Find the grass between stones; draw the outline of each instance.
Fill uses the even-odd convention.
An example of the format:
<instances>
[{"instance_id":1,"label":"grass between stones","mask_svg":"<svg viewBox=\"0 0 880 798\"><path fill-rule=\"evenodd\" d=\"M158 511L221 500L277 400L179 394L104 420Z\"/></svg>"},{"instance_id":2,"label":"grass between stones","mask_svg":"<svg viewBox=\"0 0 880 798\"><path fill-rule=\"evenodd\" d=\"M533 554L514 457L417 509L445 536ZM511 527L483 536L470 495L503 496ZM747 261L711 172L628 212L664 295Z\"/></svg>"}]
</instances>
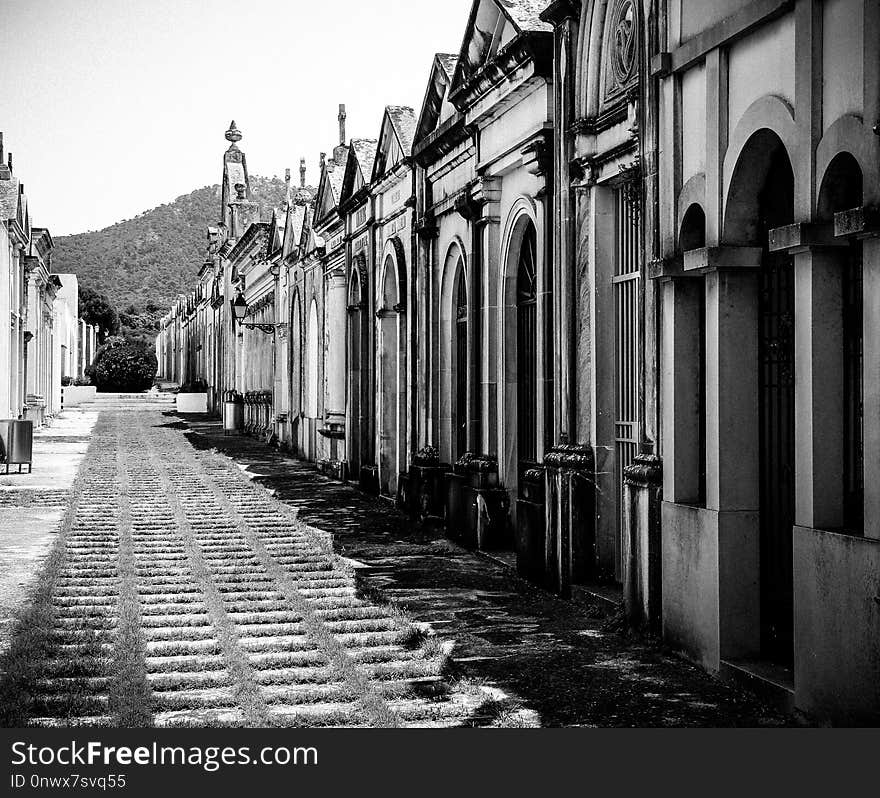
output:
<instances>
[{"instance_id":1,"label":"grass between stones","mask_svg":"<svg viewBox=\"0 0 880 798\"><path fill-rule=\"evenodd\" d=\"M351 567L332 553L332 536L301 523L297 514L215 452L198 452L155 411L103 413L71 496L58 541L47 561L30 606L20 619L0 682L0 707L4 724L158 726L395 726L478 725L480 715L493 725L516 720L513 713L494 705L481 713L487 692L448 682L449 643L442 644L427 625L412 623L402 608L358 582Z\"/></svg>"},{"instance_id":2,"label":"grass between stones","mask_svg":"<svg viewBox=\"0 0 880 798\"><path fill-rule=\"evenodd\" d=\"M117 726L135 728L151 726L154 702L150 685L147 679L145 663L146 649L141 627L141 604L137 584L137 571L132 529L131 482L129 471L129 457L122 435L121 425L116 421L116 476L119 506L118 523L119 544L118 567L119 585L118 608L118 628L115 650L113 686L110 691L110 706Z\"/></svg>"},{"instance_id":3,"label":"grass between stones","mask_svg":"<svg viewBox=\"0 0 880 798\"><path fill-rule=\"evenodd\" d=\"M170 506L176 527L181 537L193 581L199 588L207 608L211 623L216 633L228 674L231 678L236 701L243 711L245 725L258 727L268 725L268 714L248 660L241 648L235 626L225 610L222 596L209 571L201 548L173 483L169 477L167 459L159 457L155 449L149 450L149 463L158 476L162 494ZM188 680L184 675L166 674L161 687L166 690L185 687ZM217 683L224 683L224 674L218 674ZM199 683L204 681L207 674L201 673Z\"/></svg>"}]
</instances>

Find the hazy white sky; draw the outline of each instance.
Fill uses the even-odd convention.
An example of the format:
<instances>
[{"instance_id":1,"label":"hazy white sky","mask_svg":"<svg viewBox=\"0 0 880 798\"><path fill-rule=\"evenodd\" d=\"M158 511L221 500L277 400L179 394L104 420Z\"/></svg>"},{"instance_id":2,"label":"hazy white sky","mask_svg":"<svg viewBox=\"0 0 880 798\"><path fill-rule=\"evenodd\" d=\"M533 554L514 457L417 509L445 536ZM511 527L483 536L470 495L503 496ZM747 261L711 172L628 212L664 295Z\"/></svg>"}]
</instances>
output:
<instances>
[{"instance_id":1,"label":"hazy white sky","mask_svg":"<svg viewBox=\"0 0 880 798\"><path fill-rule=\"evenodd\" d=\"M309 182L316 183L319 151L330 151L336 142L338 103L347 103L349 137L378 137L383 107L388 104L421 105L434 52L458 52L472 0L238 0L0 0L0 124L6 150L13 152L15 173L25 184L33 222L59 235L98 229L220 180L225 129L233 118L244 135L242 144L251 174L283 176L286 166L298 180L299 157L306 157Z\"/></svg>"}]
</instances>

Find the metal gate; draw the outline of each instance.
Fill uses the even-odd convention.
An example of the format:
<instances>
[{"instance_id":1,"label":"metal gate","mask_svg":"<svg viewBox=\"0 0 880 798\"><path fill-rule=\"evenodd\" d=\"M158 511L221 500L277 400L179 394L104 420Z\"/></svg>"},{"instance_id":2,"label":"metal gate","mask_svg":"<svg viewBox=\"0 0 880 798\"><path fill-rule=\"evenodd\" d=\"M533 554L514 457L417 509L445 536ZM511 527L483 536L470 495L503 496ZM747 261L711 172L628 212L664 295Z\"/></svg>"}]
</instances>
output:
<instances>
[{"instance_id":1,"label":"metal gate","mask_svg":"<svg viewBox=\"0 0 880 798\"><path fill-rule=\"evenodd\" d=\"M761 276L759 311L759 364L760 548L762 655L768 659L790 664L793 654L793 598L792 529L794 522L794 478L795 446L794 386L795 376L794 349L794 276L792 258L786 253L765 253Z\"/></svg>"},{"instance_id":2,"label":"metal gate","mask_svg":"<svg viewBox=\"0 0 880 798\"><path fill-rule=\"evenodd\" d=\"M455 340L456 351L455 372L455 401L456 447L455 456L459 457L467 451L467 435L468 413L467 396L468 380L467 299L464 269L460 267L457 278L456 295Z\"/></svg>"},{"instance_id":3,"label":"metal gate","mask_svg":"<svg viewBox=\"0 0 880 798\"><path fill-rule=\"evenodd\" d=\"M615 577L619 579L622 575L621 553L623 530L623 513L624 469L633 462L641 441L640 416L641 373L640 356L640 294L641 290L640 219L636 183L630 182L615 190L616 212L615 256L613 282L615 322L615 480L617 487L618 534L615 539Z\"/></svg>"},{"instance_id":4,"label":"metal gate","mask_svg":"<svg viewBox=\"0 0 880 798\"><path fill-rule=\"evenodd\" d=\"M517 410L518 456L520 473L534 465L537 459L537 312L536 232L534 226L530 224L524 234L520 248L517 277Z\"/></svg>"}]
</instances>

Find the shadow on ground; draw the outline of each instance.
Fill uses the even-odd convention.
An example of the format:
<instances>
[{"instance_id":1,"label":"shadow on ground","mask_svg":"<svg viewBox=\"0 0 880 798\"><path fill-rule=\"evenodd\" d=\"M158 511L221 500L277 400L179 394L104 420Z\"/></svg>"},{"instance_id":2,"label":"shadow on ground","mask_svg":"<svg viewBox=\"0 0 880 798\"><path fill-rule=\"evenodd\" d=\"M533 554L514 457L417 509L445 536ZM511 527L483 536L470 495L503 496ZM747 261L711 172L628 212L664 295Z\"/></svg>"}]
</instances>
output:
<instances>
[{"instance_id":1,"label":"shadow on ground","mask_svg":"<svg viewBox=\"0 0 880 798\"><path fill-rule=\"evenodd\" d=\"M448 542L436 532L418 527L386 501L321 476L309 465L278 453L255 438L223 435L219 424L200 416L188 416L189 438L196 449L217 449L234 459L281 500L297 509L302 521L333 533L336 552L361 564L359 578L370 598L383 596L401 606L416 620L430 623L438 635L454 642L452 678L498 690L497 713L501 719L519 708L535 711L542 726L775 726L793 722L740 691L711 678L660 645L637 636L604 631L608 613L600 606L562 601L517 579L509 570Z\"/></svg>"}]
</instances>

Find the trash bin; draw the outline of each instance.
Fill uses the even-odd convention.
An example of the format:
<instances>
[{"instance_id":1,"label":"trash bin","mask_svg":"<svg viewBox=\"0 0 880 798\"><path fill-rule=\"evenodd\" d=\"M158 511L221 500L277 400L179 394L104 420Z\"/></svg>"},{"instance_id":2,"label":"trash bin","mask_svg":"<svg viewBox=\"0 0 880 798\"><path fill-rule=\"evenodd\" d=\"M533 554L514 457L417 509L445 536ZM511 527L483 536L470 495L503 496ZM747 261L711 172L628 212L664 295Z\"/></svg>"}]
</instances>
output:
<instances>
[{"instance_id":1,"label":"trash bin","mask_svg":"<svg viewBox=\"0 0 880 798\"><path fill-rule=\"evenodd\" d=\"M223 424L224 434L227 435L231 432L237 432L241 430L243 425L243 400L240 394L234 391L228 391L224 394L223 415Z\"/></svg>"},{"instance_id":2,"label":"trash bin","mask_svg":"<svg viewBox=\"0 0 880 798\"><path fill-rule=\"evenodd\" d=\"M32 471L33 437L33 420L19 420L7 419L0 421L0 460L5 466L5 471L8 475L10 465L18 465L20 474L22 465L28 465L28 474Z\"/></svg>"}]
</instances>

